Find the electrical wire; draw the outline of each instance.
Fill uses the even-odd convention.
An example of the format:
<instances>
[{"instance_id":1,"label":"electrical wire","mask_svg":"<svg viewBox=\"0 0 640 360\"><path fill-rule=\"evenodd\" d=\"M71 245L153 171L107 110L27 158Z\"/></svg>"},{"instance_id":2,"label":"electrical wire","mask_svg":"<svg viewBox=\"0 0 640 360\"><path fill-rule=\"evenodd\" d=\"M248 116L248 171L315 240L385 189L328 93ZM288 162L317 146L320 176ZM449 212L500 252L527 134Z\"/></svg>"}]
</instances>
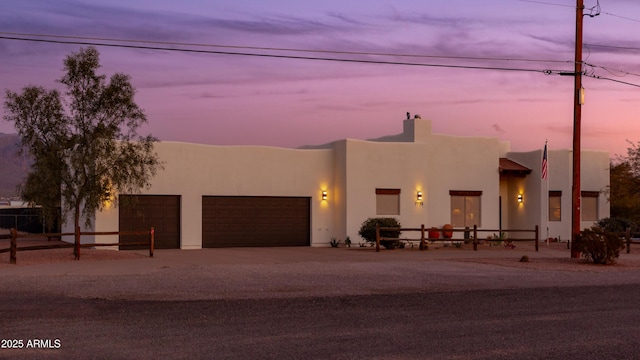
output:
<instances>
[{"instance_id":1,"label":"electrical wire","mask_svg":"<svg viewBox=\"0 0 640 360\"><path fill-rule=\"evenodd\" d=\"M606 80L610 81L627 85L640 88L640 84L636 84L619 80L613 79L595 75L590 75L584 74L585 76L600 80Z\"/></svg>"},{"instance_id":2,"label":"electrical wire","mask_svg":"<svg viewBox=\"0 0 640 360\"><path fill-rule=\"evenodd\" d=\"M195 49L176 48L108 43L93 41L58 40L37 38L39 39L0 35L0 39L46 43L110 47L148 50L171 51L193 53L260 57L271 58L326 61L373 64L445 68L480 70L523 72L536 72L548 75L565 75L569 73L561 70L518 68L469 65L436 64L392 61L336 58L270 54L249 52L238 52ZM201 46L242 49L282 51L292 51L356 55L401 56L403 54L391 54L360 52L325 51L317 50L293 49L217 45L195 44L145 41L144 43L154 43L160 45ZM584 63L592 69L584 71L583 75L597 79L607 80L638 87L639 85L595 75L594 67L601 68L615 76L608 68ZM486 58L470 57L443 57L438 58L452 59L521 61L574 63L567 61L547 60ZM137 40L123 40L103 38L103 41L138 43L144 42ZM75 38L88 39L90 38L38 35L42 37L52 37L58 39L66 39ZM417 57L429 57L431 56L407 55ZM636 74L624 72L627 74L640 76Z\"/></svg>"},{"instance_id":3,"label":"electrical wire","mask_svg":"<svg viewBox=\"0 0 640 360\"><path fill-rule=\"evenodd\" d=\"M582 63L585 65L594 68L599 68L604 70L614 76L623 77L627 75L638 76L640 76L640 74L636 73L629 72L622 70L616 69L612 69L608 67L604 66L595 65L587 63Z\"/></svg>"},{"instance_id":4,"label":"electrical wire","mask_svg":"<svg viewBox=\"0 0 640 360\"><path fill-rule=\"evenodd\" d=\"M640 20L607 12L601 11L601 6L598 0L596 6L586 9L591 11L596 10L596 14L585 14L588 16L593 17L597 16L601 14L615 17L626 20L640 23ZM553 6L564 7L575 9L576 7L572 5L561 4L542 1L530 0L516 0L516 1L532 3L547 5Z\"/></svg>"},{"instance_id":5,"label":"electrical wire","mask_svg":"<svg viewBox=\"0 0 640 360\"><path fill-rule=\"evenodd\" d=\"M629 50L640 51L640 48L636 47L627 47L621 46L607 45L597 44L585 43L582 45L586 46L593 47L607 48L625 50Z\"/></svg>"},{"instance_id":6,"label":"electrical wire","mask_svg":"<svg viewBox=\"0 0 640 360\"><path fill-rule=\"evenodd\" d=\"M306 53L319 53L351 55L386 56L420 58L437 58L442 59L465 60L499 61L518 62L562 63L570 63L570 61L543 59L500 58L492 57L451 56L389 53L326 50L306 49L267 47L211 44L157 41L93 37L51 35L27 33L0 32L0 35L7 35L11 36L47 38L60 39L69 39L93 41L104 41L126 43L149 44L160 45L200 47L221 48L250 50L273 51L299 52Z\"/></svg>"},{"instance_id":7,"label":"electrical wire","mask_svg":"<svg viewBox=\"0 0 640 360\"><path fill-rule=\"evenodd\" d=\"M546 71L556 72L560 70L547 70L520 68L462 65L436 64L374 60L350 59L338 58L318 57L270 54L241 52L220 51L196 49L171 48L152 46L101 43L97 42L62 40L36 39L4 36L0 36L0 39L47 43L110 47L134 49L170 51L193 53L246 56L288 59L330 61L341 62L374 64L397 65L428 67L465 69L506 71L535 72L546 73Z\"/></svg>"},{"instance_id":8,"label":"electrical wire","mask_svg":"<svg viewBox=\"0 0 640 360\"><path fill-rule=\"evenodd\" d=\"M602 14L603 14L615 17L626 20L634 22L636 22L640 23L640 20L628 17L623 16L610 13L606 12L602 12Z\"/></svg>"},{"instance_id":9,"label":"electrical wire","mask_svg":"<svg viewBox=\"0 0 640 360\"><path fill-rule=\"evenodd\" d=\"M597 1L596 5L590 8L585 8L590 12L583 14L590 17L593 18L600 15L601 13L601 9L600 5L599 0L595 0Z\"/></svg>"},{"instance_id":10,"label":"electrical wire","mask_svg":"<svg viewBox=\"0 0 640 360\"><path fill-rule=\"evenodd\" d=\"M535 3L539 4L555 6L573 8L571 9L575 9L575 6L567 5L565 4L553 3L541 1L529 0L517 0L521 2Z\"/></svg>"}]
</instances>

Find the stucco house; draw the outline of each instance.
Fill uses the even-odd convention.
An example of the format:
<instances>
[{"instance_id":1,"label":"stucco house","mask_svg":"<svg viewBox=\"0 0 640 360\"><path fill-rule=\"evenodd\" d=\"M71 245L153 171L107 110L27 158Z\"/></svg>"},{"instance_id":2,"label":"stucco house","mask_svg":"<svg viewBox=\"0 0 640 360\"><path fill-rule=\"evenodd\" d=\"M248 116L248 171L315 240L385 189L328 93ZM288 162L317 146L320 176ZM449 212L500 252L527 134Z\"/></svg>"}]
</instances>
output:
<instances>
[{"instance_id":1,"label":"stucco house","mask_svg":"<svg viewBox=\"0 0 640 360\"><path fill-rule=\"evenodd\" d=\"M552 238L569 239L571 224L571 151L564 150L548 151L548 180L541 179L542 149L530 152L511 152L508 143L489 137L463 137L433 134L430 121L417 118L404 120L402 133L371 140L344 139L320 146L295 149L258 146L216 146L162 141L155 146L165 168L151 181L151 188L135 195L121 194L121 204L96 213L91 231L142 230L155 226L157 248L199 249L205 247L264 246L328 246L331 237L342 239L348 236L355 242L360 241L358 231L363 221L370 217L394 216L406 227L453 225L458 228L475 225L487 229L540 228L540 239ZM609 184L609 153L600 151L582 151L582 227L589 227L597 220L609 216L609 204L603 192ZM82 238L83 243L117 243L117 237Z\"/></svg>"}]
</instances>

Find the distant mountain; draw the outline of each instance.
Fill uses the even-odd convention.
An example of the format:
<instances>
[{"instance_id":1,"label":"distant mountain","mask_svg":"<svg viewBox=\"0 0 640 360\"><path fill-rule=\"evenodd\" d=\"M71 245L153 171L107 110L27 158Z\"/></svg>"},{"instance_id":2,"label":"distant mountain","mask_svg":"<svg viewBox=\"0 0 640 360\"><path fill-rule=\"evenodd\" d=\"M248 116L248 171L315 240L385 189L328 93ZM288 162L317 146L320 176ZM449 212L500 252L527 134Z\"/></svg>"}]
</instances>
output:
<instances>
[{"instance_id":1,"label":"distant mountain","mask_svg":"<svg viewBox=\"0 0 640 360\"><path fill-rule=\"evenodd\" d=\"M12 197L17 196L17 192L16 188L25 178L29 170L30 163L29 159L24 156L19 156L18 152L20 148L20 140L17 134L8 134L0 133L0 197Z\"/></svg>"}]
</instances>

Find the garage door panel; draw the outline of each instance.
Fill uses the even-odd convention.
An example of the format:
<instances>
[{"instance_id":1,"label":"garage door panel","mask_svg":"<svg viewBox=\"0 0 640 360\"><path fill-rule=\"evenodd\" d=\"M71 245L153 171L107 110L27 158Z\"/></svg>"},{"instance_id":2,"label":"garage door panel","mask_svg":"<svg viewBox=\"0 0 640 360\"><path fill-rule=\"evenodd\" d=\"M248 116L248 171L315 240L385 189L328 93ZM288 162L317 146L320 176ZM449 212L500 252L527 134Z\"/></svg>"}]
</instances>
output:
<instances>
[{"instance_id":1,"label":"garage door panel","mask_svg":"<svg viewBox=\"0 0 640 360\"><path fill-rule=\"evenodd\" d=\"M155 230L155 248L160 249L171 249L180 248L180 196L158 195L121 195L121 205L119 208L119 213L120 231L124 232L131 231L148 231L152 226ZM129 243L147 240L144 236L120 235L120 243ZM146 248L146 246L123 246L122 249Z\"/></svg>"},{"instance_id":2,"label":"garage door panel","mask_svg":"<svg viewBox=\"0 0 640 360\"><path fill-rule=\"evenodd\" d=\"M203 201L203 247L278 246L310 246L310 197L250 197L204 196Z\"/></svg>"}]
</instances>

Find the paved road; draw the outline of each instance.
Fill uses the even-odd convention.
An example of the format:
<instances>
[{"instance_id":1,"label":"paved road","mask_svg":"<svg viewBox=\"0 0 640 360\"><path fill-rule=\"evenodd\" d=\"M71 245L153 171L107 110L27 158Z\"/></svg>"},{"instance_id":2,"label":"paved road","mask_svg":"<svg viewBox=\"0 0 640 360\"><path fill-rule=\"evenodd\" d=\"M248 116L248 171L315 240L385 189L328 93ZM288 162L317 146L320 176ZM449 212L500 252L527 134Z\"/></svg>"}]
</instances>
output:
<instances>
[{"instance_id":1,"label":"paved road","mask_svg":"<svg viewBox=\"0 0 640 360\"><path fill-rule=\"evenodd\" d=\"M637 306L640 295L640 260L638 255L620 257L628 263L615 267L597 267L565 261L566 252L487 251L381 252L302 248L274 249L210 249L190 251L160 251L154 259L142 257L93 263L86 261L0 268L0 339L5 346L22 343L20 349L0 349L0 359L157 359L548 359L640 359L640 311ZM534 261L527 265L516 261L525 253Z\"/></svg>"},{"instance_id":2,"label":"paved road","mask_svg":"<svg viewBox=\"0 0 640 360\"><path fill-rule=\"evenodd\" d=\"M23 359L43 358L86 359L157 359L447 359L638 359L640 343L637 300L640 296L640 287L633 285L569 288L506 289L453 292L438 292L326 297L180 301L147 301L84 299L33 293L4 293L0 294L2 338L29 340L48 339L55 348L57 338L60 346L56 349L23 349L0 350L0 358Z\"/></svg>"}]
</instances>

